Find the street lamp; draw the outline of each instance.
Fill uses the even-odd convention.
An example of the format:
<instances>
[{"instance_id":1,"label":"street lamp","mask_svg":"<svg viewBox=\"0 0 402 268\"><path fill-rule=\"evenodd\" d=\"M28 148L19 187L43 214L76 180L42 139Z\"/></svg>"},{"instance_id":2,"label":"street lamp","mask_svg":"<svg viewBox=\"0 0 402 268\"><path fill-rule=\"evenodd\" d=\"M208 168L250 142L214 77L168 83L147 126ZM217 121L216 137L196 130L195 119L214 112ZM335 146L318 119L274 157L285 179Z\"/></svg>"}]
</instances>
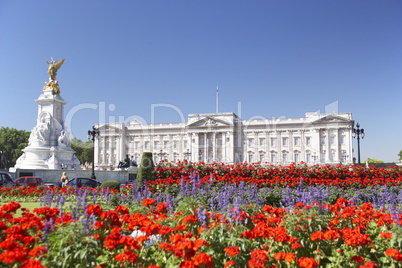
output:
<instances>
[{"instance_id":1,"label":"street lamp","mask_svg":"<svg viewBox=\"0 0 402 268\"><path fill-rule=\"evenodd\" d=\"M359 123L357 123L356 128L353 128L353 132L352 135L354 139L357 135L358 147L358 161L359 165L361 163L360 160L360 135L362 138L363 139L365 135L364 130L365 129L360 129L360 127Z\"/></svg>"},{"instance_id":2,"label":"street lamp","mask_svg":"<svg viewBox=\"0 0 402 268\"><path fill-rule=\"evenodd\" d=\"M161 163L162 160L162 156L163 158L164 154L162 151L162 148L159 153L157 154L159 157Z\"/></svg>"},{"instance_id":3,"label":"street lamp","mask_svg":"<svg viewBox=\"0 0 402 268\"><path fill-rule=\"evenodd\" d=\"M314 154L312 157L314 161L315 163L318 157L315 151Z\"/></svg>"},{"instance_id":4,"label":"street lamp","mask_svg":"<svg viewBox=\"0 0 402 268\"><path fill-rule=\"evenodd\" d=\"M90 129L88 132L88 140L91 140L92 138L93 144L93 150L92 173L91 178L95 180L96 178L94 171L95 149L95 139L99 137L99 130L93 126L92 128L93 130L91 131Z\"/></svg>"},{"instance_id":5,"label":"street lamp","mask_svg":"<svg viewBox=\"0 0 402 268\"><path fill-rule=\"evenodd\" d=\"M188 148L186 153L184 153L184 155L186 160L190 160L189 157L190 159L191 153L190 154L189 150Z\"/></svg>"}]
</instances>

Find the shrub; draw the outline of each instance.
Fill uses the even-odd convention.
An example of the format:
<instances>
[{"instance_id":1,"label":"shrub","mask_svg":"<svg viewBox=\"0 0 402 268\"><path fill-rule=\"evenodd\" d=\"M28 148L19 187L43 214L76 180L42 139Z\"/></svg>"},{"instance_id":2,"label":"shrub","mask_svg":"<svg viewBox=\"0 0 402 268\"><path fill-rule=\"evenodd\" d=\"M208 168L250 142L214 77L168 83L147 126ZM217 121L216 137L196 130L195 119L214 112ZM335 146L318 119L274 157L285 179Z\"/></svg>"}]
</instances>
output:
<instances>
[{"instance_id":1,"label":"shrub","mask_svg":"<svg viewBox=\"0 0 402 268\"><path fill-rule=\"evenodd\" d=\"M152 155L152 152L144 152L142 156L141 162L138 173L137 178L137 184L139 188L142 184L143 184L145 180L154 180L155 176L154 169L155 168Z\"/></svg>"},{"instance_id":2,"label":"shrub","mask_svg":"<svg viewBox=\"0 0 402 268\"><path fill-rule=\"evenodd\" d=\"M104 188L115 189L120 190L120 185L121 183L117 181L107 181L103 182L100 186L100 188Z\"/></svg>"}]
</instances>

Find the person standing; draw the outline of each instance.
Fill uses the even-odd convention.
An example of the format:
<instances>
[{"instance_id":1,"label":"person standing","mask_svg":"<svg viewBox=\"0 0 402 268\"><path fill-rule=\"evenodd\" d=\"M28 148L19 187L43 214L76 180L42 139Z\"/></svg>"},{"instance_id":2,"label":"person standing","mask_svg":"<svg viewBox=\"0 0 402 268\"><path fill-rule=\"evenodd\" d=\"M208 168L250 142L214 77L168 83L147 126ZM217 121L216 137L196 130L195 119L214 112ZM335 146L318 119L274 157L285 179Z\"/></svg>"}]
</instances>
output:
<instances>
[{"instance_id":1,"label":"person standing","mask_svg":"<svg viewBox=\"0 0 402 268\"><path fill-rule=\"evenodd\" d=\"M68 182L68 178L66 174L66 172L63 172L61 179L62 187L66 186Z\"/></svg>"}]
</instances>

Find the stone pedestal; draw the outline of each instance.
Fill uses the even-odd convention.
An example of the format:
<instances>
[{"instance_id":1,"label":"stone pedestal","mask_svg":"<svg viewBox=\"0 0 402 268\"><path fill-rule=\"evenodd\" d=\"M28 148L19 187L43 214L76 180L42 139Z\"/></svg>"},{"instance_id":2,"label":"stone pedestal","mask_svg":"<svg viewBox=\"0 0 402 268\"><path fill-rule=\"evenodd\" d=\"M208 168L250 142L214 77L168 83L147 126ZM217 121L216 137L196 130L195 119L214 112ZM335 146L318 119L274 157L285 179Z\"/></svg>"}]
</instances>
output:
<instances>
[{"instance_id":1,"label":"stone pedestal","mask_svg":"<svg viewBox=\"0 0 402 268\"><path fill-rule=\"evenodd\" d=\"M51 169L70 168L80 169L80 162L74 155L75 151L71 149L71 143L67 129L64 125L64 106L67 102L59 95L55 95L50 88L46 88L37 100L35 100L38 104L38 110L37 123L31 133L29 140L29 145L23 151L23 155L17 159L15 169Z\"/></svg>"}]
</instances>

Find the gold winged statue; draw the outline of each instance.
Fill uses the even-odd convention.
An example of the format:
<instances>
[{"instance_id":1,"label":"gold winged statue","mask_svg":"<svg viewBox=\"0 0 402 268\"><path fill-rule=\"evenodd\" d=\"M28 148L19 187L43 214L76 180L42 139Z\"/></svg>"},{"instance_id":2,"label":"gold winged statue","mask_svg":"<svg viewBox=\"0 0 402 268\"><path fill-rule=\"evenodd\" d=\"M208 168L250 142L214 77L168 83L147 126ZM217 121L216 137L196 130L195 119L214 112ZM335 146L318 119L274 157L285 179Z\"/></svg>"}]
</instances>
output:
<instances>
[{"instance_id":1,"label":"gold winged statue","mask_svg":"<svg viewBox=\"0 0 402 268\"><path fill-rule=\"evenodd\" d=\"M58 81L55 81L57 73L57 70L60 69L60 68L64 62L65 58L64 58L56 63L53 59L52 57L51 59L51 63L48 62L46 58L46 61L49 66L47 74L48 73L50 76L50 80L49 82L45 82L45 87L43 88L44 92L47 88L51 88L52 90L53 95L60 95L60 91L58 83Z\"/></svg>"},{"instance_id":2,"label":"gold winged statue","mask_svg":"<svg viewBox=\"0 0 402 268\"><path fill-rule=\"evenodd\" d=\"M48 73L50 76L51 80L56 80L57 70L60 69L60 68L64 62L65 58L64 58L56 63L53 59L52 57L51 59L51 63L48 62L46 58L46 61L49 66L47 74Z\"/></svg>"}]
</instances>

